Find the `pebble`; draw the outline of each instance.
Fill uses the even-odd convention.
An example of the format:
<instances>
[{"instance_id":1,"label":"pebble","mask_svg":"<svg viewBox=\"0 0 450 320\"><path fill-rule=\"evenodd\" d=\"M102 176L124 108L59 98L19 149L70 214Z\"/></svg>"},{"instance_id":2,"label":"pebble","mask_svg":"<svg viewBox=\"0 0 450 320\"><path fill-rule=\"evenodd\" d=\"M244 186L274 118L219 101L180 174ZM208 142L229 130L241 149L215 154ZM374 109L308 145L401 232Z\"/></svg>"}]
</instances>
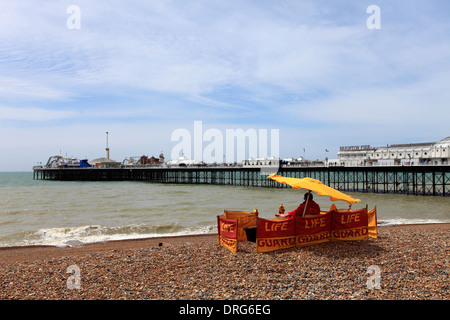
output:
<instances>
[{"instance_id":1,"label":"pebble","mask_svg":"<svg viewBox=\"0 0 450 320\"><path fill-rule=\"evenodd\" d=\"M164 300L179 299L202 300L224 299L265 300L285 299L320 300L367 300L371 299L422 300L448 300L450 284L449 277L449 224L441 226L414 228L413 232L409 228L379 228L379 238L366 241L332 242L265 253L256 253L256 244L252 242L239 242L239 251L235 254L220 246L215 238L199 243L186 242L179 244L133 249L114 249L97 253L87 253L40 260L0 263L0 299L47 299L51 300L70 299L80 300L129 299L137 300L146 299ZM79 266L79 274L67 273L67 268L72 265ZM379 266L379 276L369 271L369 266ZM70 285L79 278L79 288Z\"/></svg>"}]
</instances>

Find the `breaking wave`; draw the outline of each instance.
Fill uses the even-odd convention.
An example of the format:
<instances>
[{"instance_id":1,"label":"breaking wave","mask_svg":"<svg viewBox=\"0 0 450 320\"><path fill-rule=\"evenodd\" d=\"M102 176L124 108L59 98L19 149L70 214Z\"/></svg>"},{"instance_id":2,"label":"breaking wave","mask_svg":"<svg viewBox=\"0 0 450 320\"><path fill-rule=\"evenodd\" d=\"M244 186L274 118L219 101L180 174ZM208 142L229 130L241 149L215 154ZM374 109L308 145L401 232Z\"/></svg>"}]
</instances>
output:
<instances>
[{"instance_id":1,"label":"breaking wave","mask_svg":"<svg viewBox=\"0 0 450 320\"><path fill-rule=\"evenodd\" d=\"M450 220L446 221L447 220L429 219L413 219L395 218L397 219L393 219L379 220L377 222L378 226L402 225L417 224L425 224L444 223L450 223Z\"/></svg>"},{"instance_id":2,"label":"breaking wave","mask_svg":"<svg viewBox=\"0 0 450 320\"><path fill-rule=\"evenodd\" d=\"M63 246L74 246L91 243L119 240L148 238L164 236L173 236L203 234L208 234L217 232L217 226L182 227L176 223L171 225L158 225L154 226L138 225L130 225L118 227L108 227L96 225L75 227L49 228L40 229L34 232L29 232L22 243L17 245L40 245Z\"/></svg>"}]
</instances>

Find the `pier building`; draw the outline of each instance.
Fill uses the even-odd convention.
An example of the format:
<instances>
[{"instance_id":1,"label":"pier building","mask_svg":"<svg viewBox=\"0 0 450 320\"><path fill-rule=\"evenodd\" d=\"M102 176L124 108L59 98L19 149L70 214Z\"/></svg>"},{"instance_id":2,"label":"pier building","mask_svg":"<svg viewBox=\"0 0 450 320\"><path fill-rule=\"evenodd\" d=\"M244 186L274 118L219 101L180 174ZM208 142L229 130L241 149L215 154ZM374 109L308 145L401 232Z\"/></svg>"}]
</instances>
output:
<instances>
[{"instance_id":1,"label":"pier building","mask_svg":"<svg viewBox=\"0 0 450 320\"><path fill-rule=\"evenodd\" d=\"M370 145L354 146L346 146L340 147L337 159L328 159L327 166L345 166L349 167L358 166L409 166L432 165L450 165L450 136L437 142L423 143L399 144L388 145L384 147L371 147Z\"/></svg>"}]
</instances>

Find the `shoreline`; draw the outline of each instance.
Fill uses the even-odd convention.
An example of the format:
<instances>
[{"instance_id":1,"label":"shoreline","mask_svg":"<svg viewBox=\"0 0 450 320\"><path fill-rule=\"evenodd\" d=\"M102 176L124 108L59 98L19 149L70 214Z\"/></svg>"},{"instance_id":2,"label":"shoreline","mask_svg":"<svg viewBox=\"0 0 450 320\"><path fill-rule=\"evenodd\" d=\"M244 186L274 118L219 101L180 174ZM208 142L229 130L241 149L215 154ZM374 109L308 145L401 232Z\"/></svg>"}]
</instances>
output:
<instances>
[{"instance_id":1,"label":"shoreline","mask_svg":"<svg viewBox=\"0 0 450 320\"><path fill-rule=\"evenodd\" d=\"M196 234L191 235L166 236L145 238L114 240L91 243L85 243L80 245L66 246L38 245L20 246L0 247L0 265L5 262L8 263L16 261L29 261L38 259L59 257L65 254L74 255L95 252L102 252L110 250L122 250L152 247L159 247L160 243L172 246L187 244L198 243L217 239L217 234Z\"/></svg>"},{"instance_id":2,"label":"shoreline","mask_svg":"<svg viewBox=\"0 0 450 320\"><path fill-rule=\"evenodd\" d=\"M149 247L159 247L160 243L171 246L175 245L192 244L198 244L204 242L217 241L217 233L211 234L199 234L155 237L104 241L100 242L76 244L72 246L35 245L19 246L14 246L0 247L0 265L3 263L19 262L43 259L56 258L67 254L73 256L73 255L96 252L101 252L111 250L116 250L137 249ZM394 228L407 229L425 228L442 226L450 228L450 223L424 223L422 224L410 224L386 225L378 226L378 230Z\"/></svg>"},{"instance_id":3,"label":"shoreline","mask_svg":"<svg viewBox=\"0 0 450 320\"><path fill-rule=\"evenodd\" d=\"M448 252L450 244L450 223L383 226L378 228L378 238L365 241L336 241L257 254L255 243L244 241L238 243L239 251L235 254L219 245L216 234L163 237L132 240L120 240L69 247L37 246L0 248L0 299L7 300L220 300L297 300L449 300L450 280L450 258ZM378 288L369 287L369 282L374 265L379 271ZM80 287L68 287L76 274L70 271L70 267L77 267Z\"/></svg>"}]
</instances>

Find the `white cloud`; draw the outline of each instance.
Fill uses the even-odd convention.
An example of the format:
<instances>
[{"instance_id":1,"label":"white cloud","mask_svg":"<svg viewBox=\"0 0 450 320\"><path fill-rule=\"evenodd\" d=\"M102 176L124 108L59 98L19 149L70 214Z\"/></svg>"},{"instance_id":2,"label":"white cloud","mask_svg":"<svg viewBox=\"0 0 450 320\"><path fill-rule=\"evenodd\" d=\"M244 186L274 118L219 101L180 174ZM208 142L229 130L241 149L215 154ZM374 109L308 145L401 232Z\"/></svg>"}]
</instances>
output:
<instances>
[{"instance_id":1,"label":"white cloud","mask_svg":"<svg viewBox=\"0 0 450 320\"><path fill-rule=\"evenodd\" d=\"M0 12L0 121L16 120L17 129L29 132L28 124L52 120L52 128L61 120L72 125L120 123L130 129L134 120L156 124L159 120L167 125L183 119L188 126L195 120L204 120L206 124L219 127L221 122L236 128L242 123L256 127L275 126L285 138L280 148L296 145L295 138L302 135L311 145L339 144L353 138L393 143L391 136L406 137L412 124L424 130L413 132L417 138L422 134L433 140L449 135L442 128L449 115L447 87L450 71L447 67L450 55L448 20L441 9L442 3L430 1L420 6L380 1L382 22L380 30L368 30L366 26L366 5L354 2L282 1L164 1L108 2L76 1L81 10L81 30L68 30L66 24L68 2L45 2L38 4L24 0L4 3ZM356 127L360 133L370 125L372 131L355 134ZM11 127L3 126L2 134L7 135Z\"/></svg>"},{"instance_id":2,"label":"white cloud","mask_svg":"<svg viewBox=\"0 0 450 320\"><path fill-rule=\"evenodd\" d=\"M43 83L37 79L33 80L29 78L9 77L0 77L0 95L3 99L24 100L28 99L54 101L64 99L72 95L69 91L49 83Z\"/></svg>"},{"instance_id":3,"label":"white cloud","mask_svg":"<svg viewBox=\"0 0 450 320\"><path fill-rule=\"evenodd\" d=\"M73 117L78 115L75 111L54 110L46 109L31 107L23 107L19 108L15 107L0 106L0 120L9 120L32 121L41 121L58 120Z\"/></svg>"}]
</instances>

